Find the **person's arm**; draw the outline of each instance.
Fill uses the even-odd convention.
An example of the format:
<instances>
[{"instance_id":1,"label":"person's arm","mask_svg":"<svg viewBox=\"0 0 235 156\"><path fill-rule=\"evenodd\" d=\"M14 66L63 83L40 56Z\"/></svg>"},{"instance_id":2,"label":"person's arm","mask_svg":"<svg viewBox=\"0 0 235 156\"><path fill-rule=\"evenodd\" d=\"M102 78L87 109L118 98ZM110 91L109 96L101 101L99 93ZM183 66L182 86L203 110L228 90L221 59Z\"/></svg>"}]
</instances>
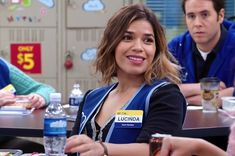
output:
<instances>
[{"instance_id":1,"label":"person's arm","mask_svg":"<svg viewBox=\"0 0 235 156\"><path fill-rule=\"evenodd\" d=\"M7 105L15 103L16 99L15 101L15 97L13 93L1 90L0 91L0 106Z\"/></svg>"},{"instance_id":2,"label":"person's arm","mask_svg":"<svg viewBox=\"0 0 235 156\"><path fill-rule=\"evenodd\" d=\"M219 95L220 97L227 96L233 96L234 91L234 87L230 87L222 90L220 90Z\"/></svg>"},{"instance_id":3,"label":"person's arm","mask_svg":"<svg viewBox=\"0 0 235 156\"><path fill-rule=\"evenodd\" d=\"M230 132L229 139L228 143L227 150L228 155L234 155L235 143L235 121L230 128Z\"/></svg>"},{"instance_id":4,"label":"person's arm","mask_svg":"<svg viewBox=\"0 0 235 156\"><path fill-rule=\"evenodd\" d=\"M73 153L77 152L81 154L79 155L85 154L95 156L99 156L104 155L104 147L98 142L96 142L91 139L87 136L83 134L84 135L75 135L67 139L65 150L66 153ZM120 156L120 155L124 156L128 156L132 155L137 156L148 156L149 154L149 145L146 143L138 143L124 144L120 144L102 143L105 145L107 149L108 155L116 156Z\"/></svg>"},{"instance_id":5,"label":"person's arm","mask_svg":"<svg viewBox=\"0 0 235 156\"><path fill-rule=\"evenodd\" d=\"M29 95L29 98L35 106L37 108L40 104L40 107L44 106L49 103L49 94L56 91L55 90L55 89L50 86L36 81L26 74L14 66L8 63L10 74L10 80L13 86L15 87L17 96L18 95Z\"/></svg>"},{"instance_id":6,"label":"person's arm","mask_svg":"<svg viewBox=\"0 0 235 156\"><path fill-rule=\"evenodd\" d=\"M234 88L232 87L228 87L230 88L226 88L219 91L219 98L220 96L219 101L219 106L220 108L222 104L221 97L226 96L233 96L234 90ZM199 94L200 95L193 96L186 98L188 103L191 104L197 105L201 105L201 95Z\"/></svg>"},{"instance_id":7,"label":"person's arm","mask_svg":"<svg viewBox=\"0 0 235 156\"><path fill-rule=\"evenodd\" d=\"M184 84L180 84L178 85L180 89L180 90L183 94L186 97L184 98L193 97L201 94L201 92L200 83L186 83ZM226 89L226 87L224 83L224 82L221 81L220 84L219 89L222 90Z\"/></svg>"},{"instance_id":8,"label":"person's arm","mask_svg":"<svg viewBox=\"0 0 235 156\"><path fill-rule=\"evenodd\" d=\"M171 155L178 156L189 156L193 155L202 156L207 156L211 155L216 156L225 156L227 155L226 152L212 144L202 139L189 138L173 137L167 137L163 139L162 148L161 146L160 156L167 156Z\"/></svg>"},{"instance_id":9,"label":"person's arm","mask_svg":"<svg viewBox=\"0 0 235 156\"><path fill-rule=\"evenodd\" d=\"M201 92L200 87L200 83L189 83L187 84L180 84L178 85L180 89L180 90L183 94L185 97L186 98L198 95L200 95Z\"/></svg>"},{"instance_id":10,"label":"person's arm","mask_svg":"<svg viewBox=\"0 0 235 156\"><path fill-rule=\"evenodd\" d=\"M201 106L202 104L201 99L201 95L195 95L197 96L193 96L186 98L186 99L189 104Z\"/></svg>"},{"instance_id":11,"label":"person's arm","mask_svg":"<svg viewBox=\"0 0 235 156\"><path fill-rule=\"evenodd\" d=\"M182 129L182 125L184 120L186 109L186 102L184 97L180 91L177 85L171 84L170 84L161 88L154 92L150 100L149 111L144 123L144 124L138 138L137 137L137 142L142 143L148 143L150 138L152 134L156 133L169 134L173 134Z\"/></svg>"}]
</instances>

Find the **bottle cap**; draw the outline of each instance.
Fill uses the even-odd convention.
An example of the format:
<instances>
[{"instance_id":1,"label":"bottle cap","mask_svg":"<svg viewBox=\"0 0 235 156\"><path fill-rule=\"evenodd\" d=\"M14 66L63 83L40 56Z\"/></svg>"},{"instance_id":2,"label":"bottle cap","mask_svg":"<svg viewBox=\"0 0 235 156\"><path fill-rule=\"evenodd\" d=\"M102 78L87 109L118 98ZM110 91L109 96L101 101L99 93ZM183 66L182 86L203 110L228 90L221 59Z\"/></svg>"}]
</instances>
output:
<instances>
[{"instance_id":1,"label":"bottle cap","mask_svg":"<svg viewBox=\"0 0 235 156\"><path fill-rule=\"evenodd\" d=\"M75 83L73 86L73 88L71 92L72 95L77 96L81 96L83 94L81 90L80 91L80 87L79 83Z\"/></svg>"},{"instance_id":2,"label":"bottle cap","mask_svg":"<svg viewBox=\"0 0 235 156\"><path fill-rule=\"evenodd\" d=\"M151 135L151 136L155 138L160 138L172 136L169 134L164 134L156 133Z\"/></svg>"},{"instance_id":3,"label":"bottle cap","mask_svg":"<svg viewBox=\"0 0 235 156\"><path fill-rule=\"evenodd\" d=\"M50 101L61 101L61 93L50 93Z\"/></svg>"},{"instance_id":4,"label":"bottle cap","mask_svg":"<svg viewBox=\"0 0 235 156\"><path fill-rule=\"evenodd\" d=\"M76 83L72 86L78 88L80 87L79 83Z\"/></svg>"}]
</instances>

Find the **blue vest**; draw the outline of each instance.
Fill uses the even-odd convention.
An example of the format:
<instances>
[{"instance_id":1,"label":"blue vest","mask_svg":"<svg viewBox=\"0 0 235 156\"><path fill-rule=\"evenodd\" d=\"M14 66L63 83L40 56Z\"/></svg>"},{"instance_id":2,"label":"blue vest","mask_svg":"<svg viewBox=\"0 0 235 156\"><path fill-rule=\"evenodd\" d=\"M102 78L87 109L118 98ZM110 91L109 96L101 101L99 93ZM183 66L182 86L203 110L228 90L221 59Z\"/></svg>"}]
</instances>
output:
<instances>
[{"instance_id":1,"label":"blue vest","mask_svg":"<svg viewBox=\"0 0 235 156\"><path fill-rule=\"evenodd\" d=\"M153 92L160 87L169 84L168 82L164 81L156 81L151 85L143 84L139 89L135 95L133 99L131 99L123 109L128 110L144 110L143 124L146 117L148 112L150 99ZM87 96L85 100L85 103L83 109L83 116L81 119L79 134L82 132L88 120L91 119L92 115L103 102L104 100L110 92L111 91L117 86L117 83L106 87L99 88L90 92ZM140 132L141 128L116 128L114 122L113 122L110 128L106 138L105 142L122 144L123 143L131 143L136 142L136 140Z\"/></svg>"},{"instance_id":2,"label":"blue vest","mask_svg":"<svg viewBox=\"0 0 235 156\"><path fill-rule=\"evenodd\" d=\"M9 83L10 85L10 82L9 69L6 63L0 58L0 89L1 89L8 85Z\"/></svg>"}]
</instances>

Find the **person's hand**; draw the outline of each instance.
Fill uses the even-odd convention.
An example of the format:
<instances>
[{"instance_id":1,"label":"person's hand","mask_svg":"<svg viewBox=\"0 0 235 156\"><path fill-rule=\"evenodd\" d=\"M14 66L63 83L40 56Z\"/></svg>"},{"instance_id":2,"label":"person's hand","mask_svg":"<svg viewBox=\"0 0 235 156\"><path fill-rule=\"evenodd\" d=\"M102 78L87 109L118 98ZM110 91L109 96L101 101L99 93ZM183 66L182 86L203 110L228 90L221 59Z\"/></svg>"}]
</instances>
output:
<instances>
[{"instance_id":1,"label":"person's hand","mask_svg":"<svg viewBox=\"0 0 235 156\"><path fill-rule=\"evenodd\" d=\"M226 86L224 82L222 81L220 81L219 89L221 90L226 89Z\"/></svg>"},{"instance_id":2,"label":"person's hand","mask_svg":"<svg viewBox=\"0 0 235 156\"><path fill-rule=\"evenodd\" d=\"M201 95L197 95L195 96L188 97L187 96L186 101L190 104L201 106L202 105L201 100Z\"/></svg>"},{"instance_id":3,"label":"person's hand","mask_svg":"<svg viewBox=\"0 0 235 156\"><path fill-rule=\"evenodd\" d=\"M31 101L32 105L31 107L34 108L38 109L44 106L45 106L46 102L44 98L40 95L38 94L33 93L25 96Z\"/></svg>"},{"instance_id":4,"label":"person's hand","mask_svg":"<svg viewBox=\"0 0 235 156\"><path fill-rule=\"evenodd\" d=\"M80 153L80 156L100 156L104 154L104 150L102 146L99 142L96 142L92 140L92 139L85 135L74 135L67 139L66 145L65 148L65 153L73 153L77 152Z\"/></svg>"},{"instance_id":5,"label":"person's hand","mask_svg":"<svg viewBox=\"0 0 235 156\"><path fill-rule=\"evenodd\" d=\"M230 134L228 144L227 150L228 154L234 155L231 153L234 153L235 145L235 121L230 128Z\"/></svg>"},{"instance_id":6,"label":"person's hand","mask_svg":"<svg viewBox=\"0 0 235 156\"><path fill-rule=\"evenodd\" d=\"M191 156L193 154L194 148L193 146L189 146L185 147L185 145L193 143L196 140L194 140L190 138L171 137L166 137L163 139L162 148L161 146L160 156Z\"/></svg>"},{"instance_id":7,"label":"person's hand","mask_svg":"<svg viewBox=\"0 0 235 156\"><path fill-rule=\"evenodd\" d=\"M15 103L15 95L10 92L5 91L1 90L0 91L0 106L7 105L9 105Z\"/></svg>"},{"instance_id":8,"label":"person's hand","mask_svg":"<svg viewBox=\"0 0 235 156\"><path fill-rule=\"evenodd\" d=\"M193 156L191 155L206 156L210 155L217 156L227 156L227 153L221 149L214 145L202 139L194 138L173 137L172 137L165 137L163 140L161 149L160 154L160 156Z\"/></svg>"}]
</instances>

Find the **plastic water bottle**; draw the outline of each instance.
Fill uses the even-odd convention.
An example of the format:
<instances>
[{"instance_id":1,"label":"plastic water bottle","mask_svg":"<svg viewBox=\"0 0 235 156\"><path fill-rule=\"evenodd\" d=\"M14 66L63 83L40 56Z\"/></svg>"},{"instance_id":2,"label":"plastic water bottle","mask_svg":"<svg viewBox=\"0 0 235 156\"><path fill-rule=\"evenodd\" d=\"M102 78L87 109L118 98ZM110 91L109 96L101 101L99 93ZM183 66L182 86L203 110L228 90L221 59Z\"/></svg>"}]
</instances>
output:
<instances>
[{"instance_id":1,"label":"plastic water bottle","mask_svg":"<svg viewBox=\"0 0 235 156\"><path fill-rule=\"evenodd\" d=\"M83 98L83 94L81 90L80 89L80 85L77 83L73 85L73 88L69 97L69 100L70 110L72 114L76 114L78 110L80 104Z\"/></svg>"},{"instance_id":2,"label":"plastic water bottle","mask_svg":"<svg viewBox=\"0 0 235 156\"><path fill-rule=\"evenodd\" d=\"M50 96L50 103L48 107L46 109L44 117L44 147L46 156L50 155L55 155L60 156L64 155L64 151L66 140L67 125L66 114L61 104L61 93L51 93Z\"/></svg>"}]
</instances>

